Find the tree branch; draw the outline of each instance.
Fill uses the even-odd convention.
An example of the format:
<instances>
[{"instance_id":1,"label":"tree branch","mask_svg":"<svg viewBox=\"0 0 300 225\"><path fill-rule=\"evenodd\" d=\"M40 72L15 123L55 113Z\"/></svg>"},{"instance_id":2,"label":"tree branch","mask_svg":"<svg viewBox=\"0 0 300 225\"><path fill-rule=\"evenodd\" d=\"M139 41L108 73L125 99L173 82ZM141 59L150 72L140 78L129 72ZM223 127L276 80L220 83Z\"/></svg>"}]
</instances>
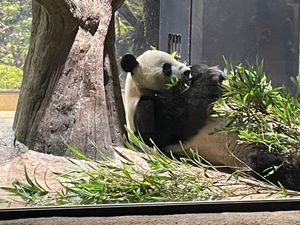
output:
<instances>
[{"instance_id":1,"label":"tree branch","mask_svg":"<svg viewBox=\"0 0 300 225\"><path fill-rule=\"evenodd\" d=\"M68 21L70 20L74 22L78 25L83 29L90 32L91 34L95 33L98 27L101 16L101 9L104 8L104 5L111 5L111 1L107 0L102 1L98 0L97 1L91 0L79 1L81 0L50 0L52 1L46 0L36 0L39 4L45 8L49 14L53 16L58 15L63 16L64 20ZM121 1L116 1L119 2Z\"/></svg>"}]
</instances>

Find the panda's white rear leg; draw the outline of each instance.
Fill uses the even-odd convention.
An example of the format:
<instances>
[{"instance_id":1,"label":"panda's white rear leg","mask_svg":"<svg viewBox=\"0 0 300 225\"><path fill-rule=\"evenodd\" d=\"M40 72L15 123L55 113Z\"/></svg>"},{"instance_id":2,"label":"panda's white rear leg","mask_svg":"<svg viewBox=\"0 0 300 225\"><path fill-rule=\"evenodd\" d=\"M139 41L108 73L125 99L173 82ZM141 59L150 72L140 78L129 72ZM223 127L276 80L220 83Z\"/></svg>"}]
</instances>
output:
<instances>
[{"instance_id":1,"label":"panda's white rear leg","mask_svg":"<svg viewBox=\"0 0 300 225\"><path fill-rule=\"evenodd\" d=\"M254 171L251 173L259 179L266 175L266 179L277 185L279 181L285 188L300 191L300 174L298 169L290 163L289 163L281 156L273 152L270 152L266 145L256 143L238 141L238 137L236 135L225 132L216 132L215 130L221 128L227 120L221 120L218 118L212 118L207 121L205 126L199 131L197 135L186 141L181 145L179 144L167 146L163 151L171 152L175 155L186 156L186 154L191 156L194 154L190 150L196 151L198 154L214 166L226 166L230 168L239 168L241 169L250 168Z\"/></svg>"}]
</instances>

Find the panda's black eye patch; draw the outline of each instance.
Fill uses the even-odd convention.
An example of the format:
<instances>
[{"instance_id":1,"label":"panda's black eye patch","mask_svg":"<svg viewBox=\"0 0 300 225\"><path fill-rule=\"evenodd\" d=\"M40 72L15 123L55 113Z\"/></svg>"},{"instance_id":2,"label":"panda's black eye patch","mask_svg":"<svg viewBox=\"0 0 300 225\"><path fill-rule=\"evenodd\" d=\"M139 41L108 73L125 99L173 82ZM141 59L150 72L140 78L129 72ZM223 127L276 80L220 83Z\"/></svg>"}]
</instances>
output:
<instances>
[{"instance_id":1,"label":"panda's black eye patch","mask_svg":"<svg viewBox=\"0 0 300 225\"><path fill-rule=\"evenodd\" d=\"M172 72L172 68L171 64L167 63L166 63L164 64L163 65L163 73L167 76L171 76Z\"/></svg>"}]
</instances>

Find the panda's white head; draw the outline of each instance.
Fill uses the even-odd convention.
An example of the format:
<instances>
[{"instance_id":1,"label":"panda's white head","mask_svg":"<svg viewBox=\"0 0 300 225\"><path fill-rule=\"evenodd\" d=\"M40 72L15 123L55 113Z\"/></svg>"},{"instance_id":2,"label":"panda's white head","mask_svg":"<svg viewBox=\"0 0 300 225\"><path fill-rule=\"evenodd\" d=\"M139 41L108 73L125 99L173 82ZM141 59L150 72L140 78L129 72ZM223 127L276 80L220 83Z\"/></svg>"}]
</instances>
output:
<instances>
[{"instance_id":1,"label":"panda's white head","mask_svg":"<svg viewBox=\"0 0 300 225\"><path fill-rule=\"evenodd\" d=\"M122 57L120 64L122 68L125 72L128 72L125 84L125 96L124 101L126 116L126 120L127 128L132 131L136 130L134 126L134 117L137 105L142 95L149 90L152 91L162 91L166 89L166 84L170 83L172 77L175 76L179 78L188 77L190 78L190 68L184 64L177 61L168 53L156 50L149 50L140 55L137 59L132 55L128 54Z\"/></svg>"},{"instance_id":2,"label":"panda's white head","mask_svg":"<svg viewBox=\"0 0 300 225\"><path fill-rule=\"evenodd\" d=\"M169 54L165 52L157 50L148 50L137 58L130 54L123 56L121 60L121 66L124 71L129 72L136 86L141 90L146 89L159 91L165 89L166 87L165 85L170 82L171 78L174 76L178 77L179 79L183 77L190 77L190 68L184 64L176 60Z\"/></svg>"}]
</instances>

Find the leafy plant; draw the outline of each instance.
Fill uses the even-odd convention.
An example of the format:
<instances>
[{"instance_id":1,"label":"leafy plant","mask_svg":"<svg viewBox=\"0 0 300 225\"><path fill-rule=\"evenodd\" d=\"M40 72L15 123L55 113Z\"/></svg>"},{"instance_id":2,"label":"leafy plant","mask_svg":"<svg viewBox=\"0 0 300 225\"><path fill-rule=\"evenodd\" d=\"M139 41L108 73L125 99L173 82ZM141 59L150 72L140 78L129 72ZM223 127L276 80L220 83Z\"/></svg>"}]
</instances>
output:
<instances>
[{"instance_id":1,"label":"leafy plant","mask_svg":"<svg viewBox=\"0 0 300 225\"><path fill-rule=\"evenodd\" d=\"M48 186L46 180L44 187L34 177L30 178L25 167L25 174L26 182L16 181L13 183L13 187L2 187L2 189L7 191L12 194L21 197L28 205L65 205L88 204L115 203L152 202L161 201L208 200L221 199L231 196L236 196L236 190L240 189L242 183L253 184L253 180L251 181L241 172L234 176L217 173L215 168L210 165L197 154L192 157L177 159L165 155L155 147L151 148L147 147L139 137L135 136L132 132L128 131L128 136L137 144L135 145L126 139L123 141L125 146L133 151L138 151L134 146L139 146L139 149L147 153L142 158L146 161L143 166L135 164L133 161L116 149L114 150L121 158L120 163L114 163L104 156L105 161L96 161L89 158L80 151L71 145L67 145L72 152L81 159L87 160L85 164L71 159L68 160L77 167L74 169L55 174L61 182L61 190L55 192ZM268 194L275 193L279 190L268 188ZM253 189L256 193L259 188L263 191L263 186L257 185L258 189ZM219 181L215 183L216 176ZM223 184L228 182L228 186ZM235 182L240 179L239 183Z\"/></svg>"},{"instance_id":2,"label":"leafy plant","mask_svg":"<svg viewBox=\"0 0 300 225\"><path fill-rule=\"evenodd\" d=\"M31 21L31 1L23 0L2 0L0 4L0 16L1 20L0 27L0 64L4 64L19 67L17 68L22 68L29 45L29 41Z\"/></svg>"},{"instance_id":3,"label":"leafy plant","mask_svg":"<svg viewBox=\"0 0 300 225\"><path fill-rule=\"evenodd\" d=\"M0 89L15 89L20 88L22 80L23 71L20 69L14 66L4 65L5 64L0 64Z\"/></svg>"},{"instance_id":4,"label":"leafy plant","mask_svg":"<svg viewBox=\"0 0 300 225\"><path fill-rule=\"evenodd\" d=\"M151 149L144 158L148 168L144 168L137 165L132 161L121 153L115 150L122 157L122 162L117 164L106 161L97 161L91 160L84 166L80 165L74 160L68 159L78 168L73 170L55 174L64 181L61 182L62 187L61 191L53 191L48 187L44 187L35 179L30 178L25 168L26 182L16 181L13 183L13 187L2 187L2 189L7 191L14 195L20 196L27 204L34 205L96 204L103 203L124 203L143 202L166 201L193 200L213 199L220 198L222 193L219 187L217 192L212 190L212 180L206 177L206 171L195 171L187 160L177 160L166 156L156 149ZM87 159L80 151L73 147L69 148L74 154ZM194 161L194 165L201 162Z\"/></svg>"},{"instance_id":5,"label":"leafy plant","mask_svg":"<svg viewBox=\"0 0 300 225\"><path fill-rule=\"evenodd\" d=\"M170 89L175 86L178 85L179 79L177 76L171 76L170 82L166 84L165 85L166 89Z\"/></svg>"},{"instance_id":6,"label":"leafy plant","mask_svg":"<svg viewBox=\"0 0 300 225\"><path fill-rule=\"evenodd\" d=\"M262 143L268 146L270 150L276 150L284 154L289 154L297 151L300 147L300 105L299 98L293 96L283 87L272 88L271 82L267 80L263 67L263 61L257 61L255 66L248 64L247 65L239 64L234 67L225 60L226 68L228 72L228 76L222 87L223 89L223 95L216 103L214 109L219 115L228 117L231 120L225 130L238 133L240 139L250 141ZM299 86L299 79L294 78L294 82Z\"/></svg>"},{"instance_id":7,"label":"leafy plant","mask_svg":"<svg viewBox=\"0 0 300 225\"><path fill-rule=\"evenodd\" d=\"M291 81L292 81L296 88L296 97L299 102L300 100L300 72L299 75L295 76L296 77L291 77Z\"/></svg>"},{"instance_id":8,"label":"leafy plant","mask_svg":"<svg viewBox=\"0 0 300 225\"><path fill-rule=\"evenodd\" d=\"M49 193L46 188L39 184L35 178L35 176L32 180L29 176L25 166L25 174L26 182L28 183L21 182L17 180L13 182L12 187L2 187L1 189L11 193L17 196L19 196L25 201L29 204L31 203L38 202L43 202L43 198L46 198L48 193ZM35 173L37 171L34 171L34 175Z\"/></svg>"},{"instance_id":9,"label":"leafy plant","mask_svg":"<svg viewBox=\"0 0 300 225\"><path fill-rule=\"evenodd\" d=\"M29 41L31 22L31 1L23 0L2 0L0 4L0 16L1 20L0 27L0 88L11 89L19 88L21 84L22 76L22 69L28 49L29 45Z\"/></svg>"}]
</instances>

